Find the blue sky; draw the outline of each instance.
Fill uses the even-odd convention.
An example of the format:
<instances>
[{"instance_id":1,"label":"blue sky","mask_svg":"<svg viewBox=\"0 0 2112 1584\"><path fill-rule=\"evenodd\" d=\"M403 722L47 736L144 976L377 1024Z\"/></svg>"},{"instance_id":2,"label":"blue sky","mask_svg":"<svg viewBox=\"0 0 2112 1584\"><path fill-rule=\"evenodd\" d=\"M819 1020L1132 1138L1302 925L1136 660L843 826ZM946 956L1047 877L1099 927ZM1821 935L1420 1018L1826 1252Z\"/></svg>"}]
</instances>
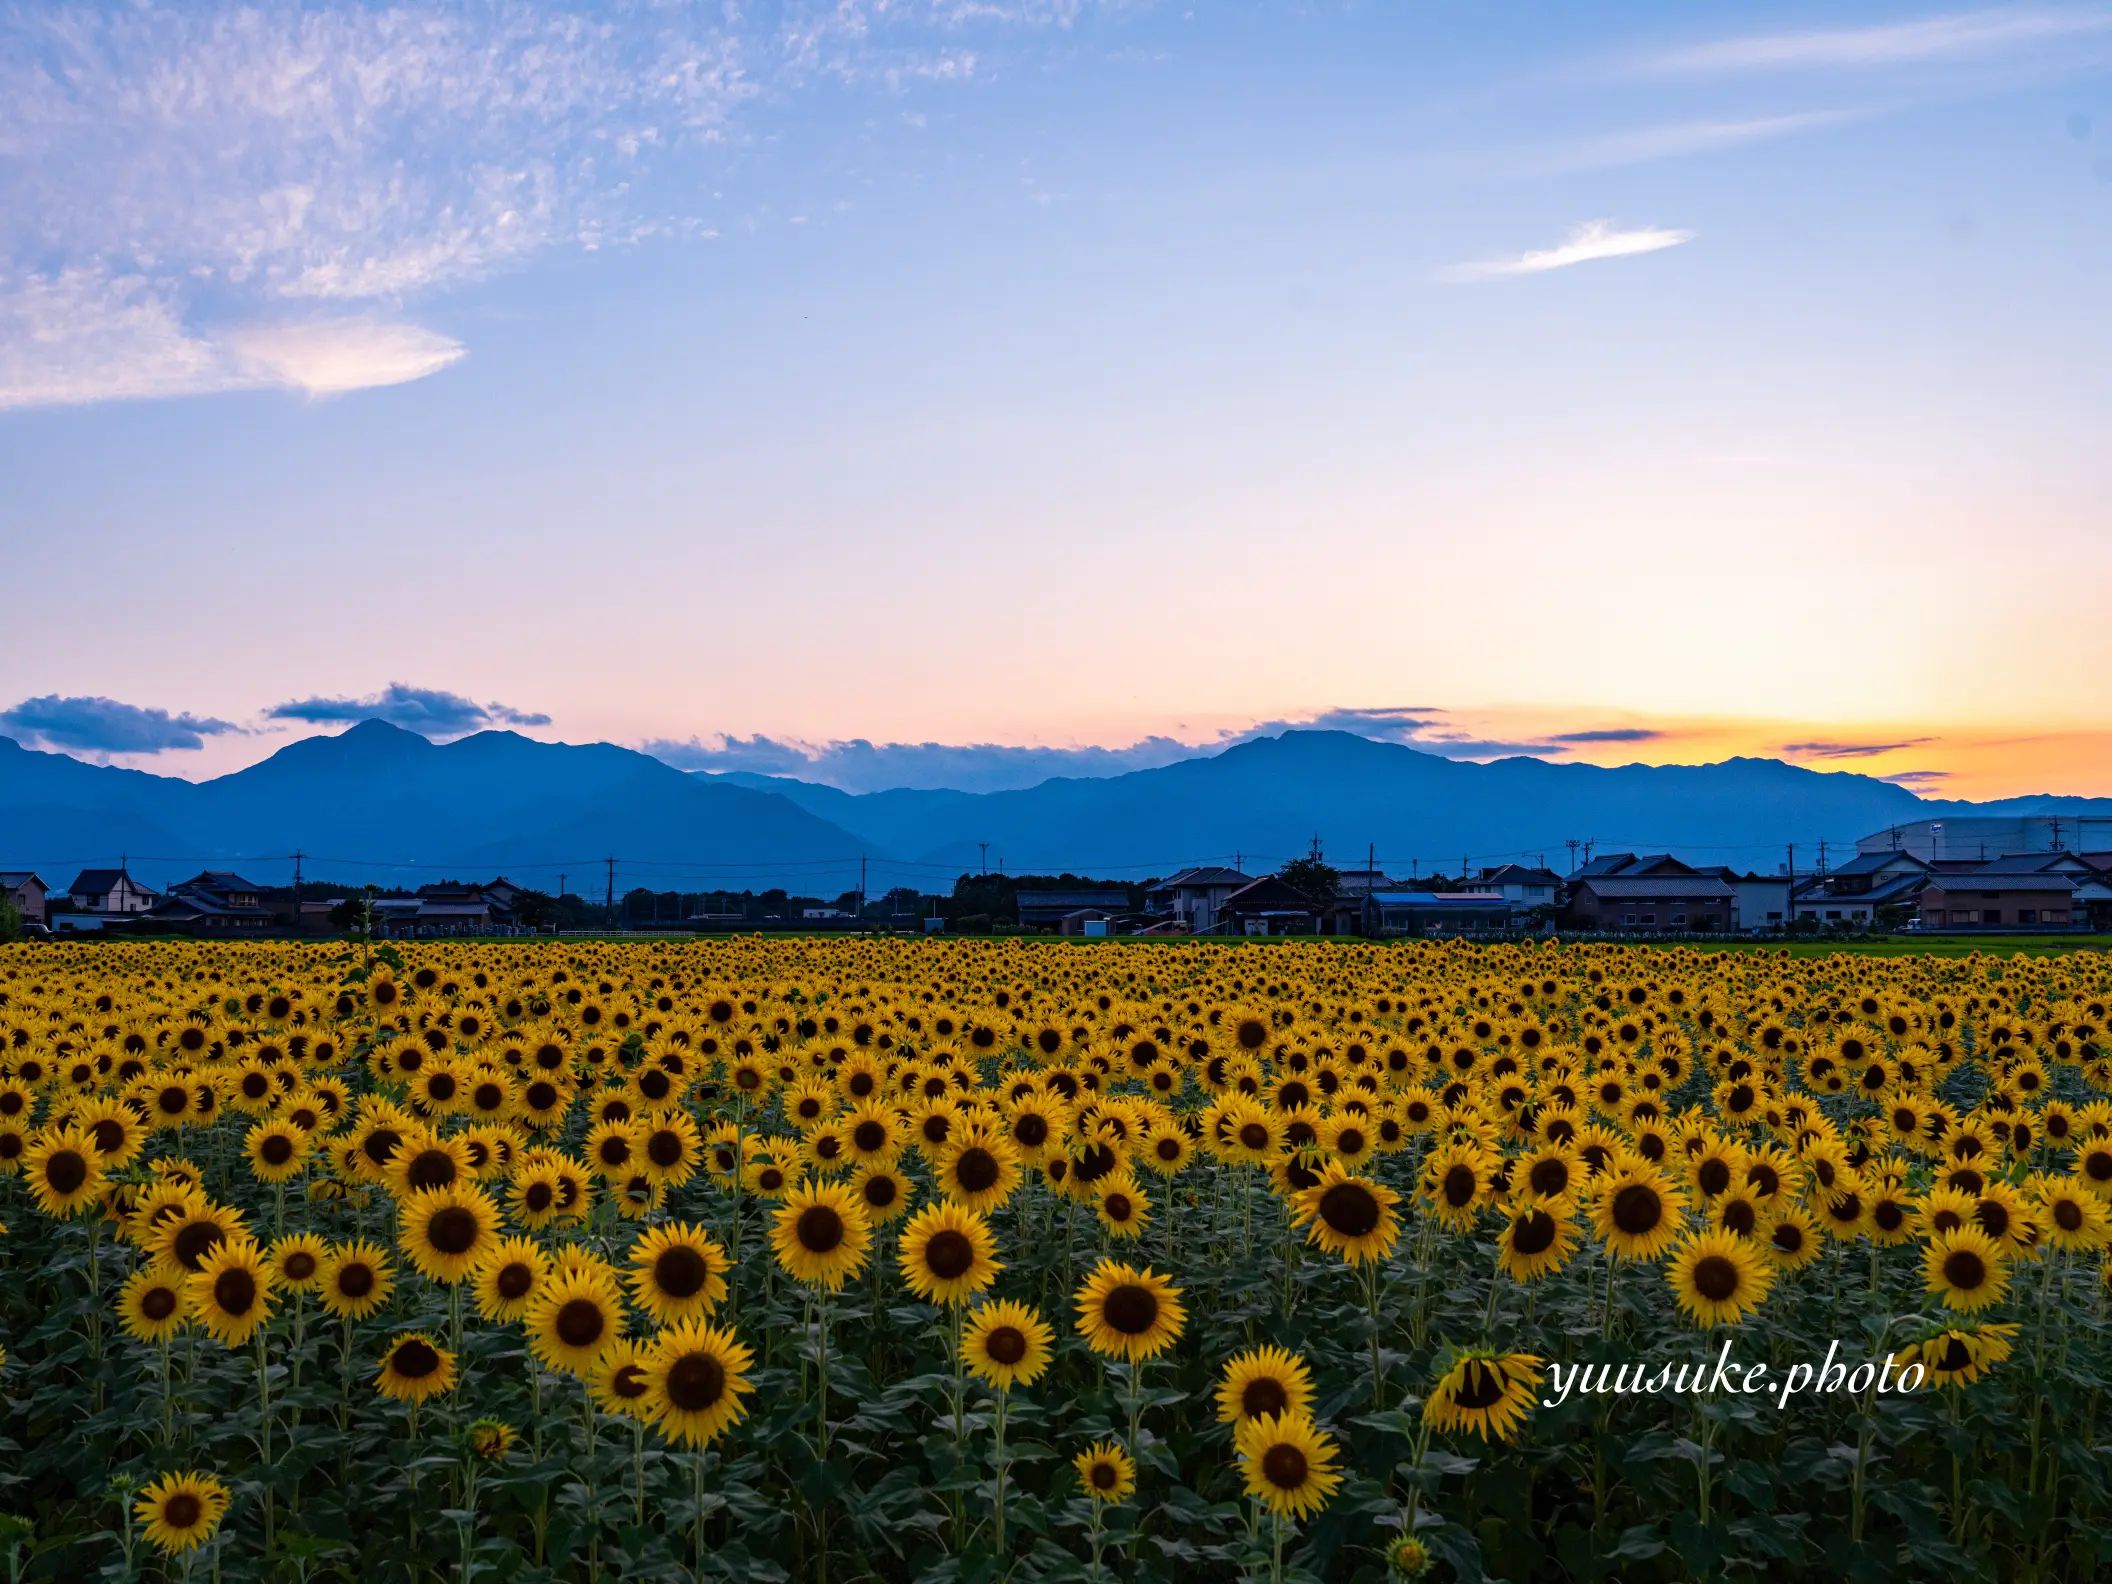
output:
<instances>
[{"instance_id":1,"label":"blue sky","mask_svg":"<svg viewBox=\"0 0 2112 1584\"><path fill-rule=\"evenodd\" d=\"M1871 769L2008 791L1993 744L2029 735L2033 789L2112 791L2094 617L2111 584L2107 278L2112 268L2112 8L883 4L829 6L18 8L0 25L0 580L12 593L0 722L74 721L74 749L204 775L326 724L306 703L444 694L541 736L685 745L697 763L733 762L752 741L1142 747L1363 710L1419 720L1408 740L1623 758L1654 732L1661 757L1861 742Z\"/></svg>"}]
</instances>

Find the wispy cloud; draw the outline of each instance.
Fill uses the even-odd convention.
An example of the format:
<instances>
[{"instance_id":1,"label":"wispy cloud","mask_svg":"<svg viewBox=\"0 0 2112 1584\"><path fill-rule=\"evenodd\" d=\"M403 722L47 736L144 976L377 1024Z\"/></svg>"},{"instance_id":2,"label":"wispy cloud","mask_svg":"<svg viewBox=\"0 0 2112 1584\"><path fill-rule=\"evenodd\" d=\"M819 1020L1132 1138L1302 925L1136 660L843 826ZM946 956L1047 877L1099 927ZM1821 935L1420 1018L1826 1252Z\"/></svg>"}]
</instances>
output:
<instances>
[{"instance_id":1,"label":"wispy cloud","mask_svg":"<svg viewBox=\"0 0 2112 1584\"><path fill-rule=\"evenodd\" d=\"M1552 248L1529 251L1512 257L1460 264L1442 271L1442 279L1462 283L1543 273L1588 262L1644 254L1678 246L1694 239L1693 231L1652 228L1618 230L1610 220L1594 220L1578 225L1562 243Z\"/></svg>"},{"instance_id":2,"label":"wispy cloud","mask_svg":"<svg viewBox=\"0 0 2112 1584\"><path fill-rule=\"evenodd\" d=\"M26 744L99 757L114 754L154 754L171 750L200 750L206 737L241 732L240 727L228 721L133 705L102 696L73 697L46 695L25 700L0 713L0 728Z\"/></svg>"},{"instance_id":3,"label":"wispy cloud","mask_svg":"<svg viewBox=\"0 0 2112 1584\"><path fill-rule=\"evenodd\" d=\"M501 703L480 704L460 693L393 682L376 694L361 698L313 697L281 704L264 711L267 719L320 724L344 724L379 719L435 739L449 739L496 726L547 726L552 718L546 714L523 711Z\"/></svg>"},{"instance_id":4,"label":"wispy cloud","mask_svg":"<svg viewBox=\"0 0 2112 1584\"><path fill-rule=\"evenodd\" d=\"M1893 742L1875 743L1850 743L1819 741L1784 744L1781 750L1784 754L1832 759L1873 757L1911 747L1920 746L1934 740L1926 736Z\"/></svg>"},{"instance_id":5,"label":"wispy cloud","mask_svg":"<svg viewBox=\"0 0 2112 1584\"><path fill-rule=\"evenodd\" d=\"M1869 112L1859 108L1820 110L1734 120L1691 120L1621 130L1584 137L1511 157L1519 173L1536 176L1552 176L1710 154L1794 136L1866 118Z\"/></svg>"},{"instance_id":6,"label":"wispy cloud","mask_svg":"<svg viewBox=\"0 0 2112 1584\"><path fill-rule=\"evenodd\" d=\"M1937 770L1917 770L1893 773L1876 778L1917 792L1938 787L1951 778L1952 772Z\"/></svg>"},{"instance_id":7,"label":"wispy cloud","mask_svg":"<svg viewBox=\"0 0 2112 1584\"><path fill-rule=\"evenodd\" d=\"M59 4L0 9L0 407L166 396L275 385L319 395L425 377L463 355L449 339L405 321L413 301L504 271L552 247L601 248L663 234L709 234L691 184L651 197L654 171L704 161L739 136L742 111L790 103L817 78L894 90L973 77L979 38L1068 26L1092 0L892 5L883 0L792 0L775 7L691 6L632 0L576 11L519 0L414 0L387 7L130 0L125 5Z\"/></svg>"},{"instance_id":8,"label":"wispy cloud","mask_svg":"<svg viewBox=\"0 0 2112 1584\"><path fill-rule=\"evenodd\" d=\"M1567 744L1629 743L1659 740L1668 735L1664 731L1648 728L1633 727L1593 729L1554 734L1549 741Z\"/></svg>"},{"instance_id":9,"label":"wispy cloud","mask_svg":"<svg viewBox=\"0 0 2112 1584\"><path fill-rule=\"evenodd\" d=\"M1670 74L1698 74L1806 68L1855 68L1997 54L2028 46L2112 32L2112 11L2095 8L2004 8L1930 16L1898 24L1747 36L1669 50L1646 59L1645 69Z\"/></svg>"},{"instance_id":10,"label":"wispy cloud","mask_svg":"<svg viewBox=\"0 0 2112 1584\"><path fill-rule=\"evenodd\" d=\"M301 319L236 324L207 335L185 325L177 288L139 275L114 276L98 266L80 266L44 275L0 275L0 409L277 387L322 396L406 382L436 372L465 355L460 343L422 327L375 317Z\"/></svg>"}]
</instances>

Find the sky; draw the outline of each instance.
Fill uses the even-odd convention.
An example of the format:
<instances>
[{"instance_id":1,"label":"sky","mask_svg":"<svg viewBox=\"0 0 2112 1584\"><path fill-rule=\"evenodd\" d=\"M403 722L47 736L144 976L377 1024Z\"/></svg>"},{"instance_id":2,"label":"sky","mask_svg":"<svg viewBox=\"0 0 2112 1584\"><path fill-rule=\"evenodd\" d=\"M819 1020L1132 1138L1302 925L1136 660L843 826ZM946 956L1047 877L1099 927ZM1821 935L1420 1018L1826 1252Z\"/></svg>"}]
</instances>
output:
<instances>
[{"instance_id":1,"label":"sky","mask_svg":"<svg viewBox=\"0 0 2112 1584\"><path fill-rule=\"evenodd\" d=\"M686 766L804 774L845 784L997 785L1138 767L1290 724L1335 725L1465 758L1519 752L1608 764L1768 754L1956 796L2112 792L2112 712L2097 635L2112 580L2112 6L1605 5L1556 9L1358 3L844 0L831 4L163 6L145 2L0 11L0 734L162 774L215 775L368 713L446 737L485 727L646 747Z\"/></svg>"}]
</instances>

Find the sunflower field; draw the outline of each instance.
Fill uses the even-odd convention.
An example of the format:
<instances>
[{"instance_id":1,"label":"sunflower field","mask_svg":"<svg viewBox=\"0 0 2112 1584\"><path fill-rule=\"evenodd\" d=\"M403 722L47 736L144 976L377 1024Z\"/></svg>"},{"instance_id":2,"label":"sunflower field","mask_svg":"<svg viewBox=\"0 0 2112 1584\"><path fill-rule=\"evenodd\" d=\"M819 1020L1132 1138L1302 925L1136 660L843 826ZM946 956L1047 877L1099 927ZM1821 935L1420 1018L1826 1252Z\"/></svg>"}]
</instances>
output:
<instances>
[{"instance_id":1,"label":"sunflower field","mask_svg":"<svg viewBox=\"0 0 2112 1584\"><path fill-rule=\"evenodd\" d=\"M363 951L332 943L0 947L0 1554L9 1584L31 1579L400 1580L2072 1579L2112 1576L2112 1503L2102 1436L2112 1149L2112 975L2103 958L1813 958L1604 945L784 940L469 942Z\"/></svg>"}]
</instances>

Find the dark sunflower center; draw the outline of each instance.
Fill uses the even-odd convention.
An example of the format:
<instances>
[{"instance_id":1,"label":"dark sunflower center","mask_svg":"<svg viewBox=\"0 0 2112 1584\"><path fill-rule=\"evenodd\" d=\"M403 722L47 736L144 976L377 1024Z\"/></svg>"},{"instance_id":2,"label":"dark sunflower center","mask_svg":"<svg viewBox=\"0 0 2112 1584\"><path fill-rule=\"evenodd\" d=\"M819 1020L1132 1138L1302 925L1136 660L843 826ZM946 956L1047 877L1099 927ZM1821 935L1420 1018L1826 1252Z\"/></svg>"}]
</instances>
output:
<instances>
[{"instance_id":1,"label":"dark sunflower center","mask_svg":"<svg viewBox=\"0 0 2112 1584\"><path fill-rule=\"evenodd\" d=\"M1120 1470L1111 1462L1103 1460L1094 1462L1090 1478L1094 1488L1101 1490L1113 1490L1120 1484Z\"/></svg>"},{"instance_id":2,"label":"dark sunflower center","mask_svg":"<svg viewBox=\"0 0 2112 1584\"><path fill-rule=\"evenodd\" d=\"M1616 1228L1626 1234L1638 1237L1656 1229L1663 1219L1662 1199L1656 1190L1644 1184L1632 1183L1617 1191L1612 1202L1611 1218Z\"/></svg>"},{"instance_id":3,"label":"dark sunflower center","mask_svg":"<svg viewBox=\"0 0 2112 1584\"><path fill-rule=\"evenodd\" d=\"M679 1132L673 1129L659 1129L650 1134L647 1141L645 1152L648 1158L655 1166L665 1169L678 1164L683 1156L683 1141Z\"/></svg>"},{"instance_id":4,"label":"dark sunflower center","mask_svg":"<svg viewBox=\"0 0 2112 1584\"><path fill-rule=\"evenodd\" d=\"M1513 1250L1521 1255L1533 1256L1546 1251L1556 1243L1558 1229L1554 1218L1545 1211L1535 1210L1513 1224L1511 1240Z\"/></svg>"},{"instance_id":5,"label":"dark sunflower center","mask_svg":"<svg viewBox=\"0 0 2112 1584\"><path fill-rule=\"evenodd\" d=\"M433 1248L445 1255L458 1256L467 1252L475 1245L480 1228L474 1212L460 1206L448 1206L438 1211L429 1221L427 1236Z\"/></svg>"},{"instance_id":6,"label":"dark sunflower center","mask_svg":"<svg viewBox=\"0 0 2112 1584\"><path fill-rule=\"evenodd\" d=\"M368 1134L362 1144L362 1151L375 1166L383 1165L402 1143L402 1135L397 1130L383 1127L375 1129Z\"/></svg>"},{"instance_id":7,"label":"dark sunflower center","mask_svg":"<svg viewBox=\"0 0 2112 1584\"><path fill-rule=\"evenodd\" d=\"M676 1359L668 1369L665 1388L667 1396L677 1409L687 1412L704 1412L720 1402L724 1394L726 1379L724 1368L718 1359L707 1353L689 1352Z\"/></svg>"},{"instance_id":8,"label":"dark sunflower center","mask_svg":"<svg viewBox=\"0 0 2112 1584\"><path fill-rule=\"evenodd\" d=\"M992 1188L999 1181L1000 1171L999 1163L991 1151L975 1145L963 1151L954 1165L954 1176L959 1185L970 1193L982 1193Z\"/></svg>"},{"instance_id":9,"label":"dark sunflower center","mask_svg":"<svg viewBox=\"0 0 2112 1584\"><path fill-rule=\"evenodd\" d=\"M1256 1151L1266 1148L1270 1141L1269 1131L1265 1125L1259 1122L1250 1121L1241 1127L1239 1137L1242 1147Z\"/></svg>"},{"instance_id":10,"label":"dark sunflower center","mask_svg":"<svg viewBox=\"0 0 2112 1584\"><path fill-rule=\"evenodd\" d=\"M621 1366L610 1378L610 1389L619 1399L632 1400L644 1396L648 1388L648 1379L643 1369L635 1363L628 1363Z\"/></svg>"},{"instance_id":11,"label":"dark sunflower center","mask_svg":"<svg viewBox=\"0 0 2112 1584\"><path fill-rule=\"evenodd\" d=\"M863 1184L863 1196L867 1204L876 1209L885 1209L892 1205L898 1197L897 1185L891 1177L884 1175L876 1175L865 1180Z\"/></svg>"},{"instance_id":12,"label":"dark sunflower center","mask_svg":"<svg viewBox=\"0 0 2112 1584\"><path fill-rule=\"evenodd\" d=\"M254 1277L247 1269L233 1268L221 1272L214 1278L213 1293L216 1306L229 1315L239 1317L247 1314L255 1307L258 1297L258 1286Z\"/></svg>"},{"instance_id":13,"label":"dark sunflower center","mask_svg":"<svg viewBox=\"0 0 2112 1584\"><path fill-rule=\"evenodd\" d=\"M572 1349L586 1349L599 1341L605 1332L607 1321L600 1305L590 1299L582 1297L570 1300L561 1306L555 1318L554 1329L559 1340Z\"/></svg>"},{"instance_id":14,"label":"dark sunflower center","mask_svg":"<svg viewBox=\"0 0 2112 1584\"><path fill-rule=\"evenodd\" d=\"M438 1353L430 1344L413 1337L400 1343L394 1352L393 1365L396 1373L410 1380L422 1380L438 1372L442 1364Z\"/></svg>"},{"instance_id":15,"label":"dark sunflower center","mask_svg":"<svg viewBox=\"0 0 2112 1584\"><path fill-rule=\"evenodd\" d=\"M103 1155L115 1154L122 1147L125 1141L125 1129L120 1122L106 1118L95 1122L90 1129L96 1150Z\"/></svg>"},{"instance_id":16,"label":"dark sunflower center","mask_svg":"<svg viewBox=\"0 0 2112 1584\"><path fill-rule=\"evenodd\" d=\"M946 1228L933 1235L926 1245L924 1257L927 1266L934 1276L943 1281L957 1280L967 1274L975 1265L975 1249L971 1240L959 1230Z\"/></svg>"},{"instance_id":17,"label":"dark sunflower center","mask_svg":"<svg viewBox=\"0 0 2112 1584\"><path fill-rule=\"evenodd\" d=\"M1248 1418L1258 1418L1271 1415L1281 1415L1288 1410L1290 1399L1283 1383L1275 1377L1263 1376L1247 1382L1241 1393L1241 1413Z\"/></svg>"},{"instance_id":18,"label":"dark sunflower center","mask_svg":"<svg viewBox=\"0 0 2112 1584\"><path fill-rule=\"evenodd\" d=\"M886 1125L877 1120L869 1118L859 1122L852 1131L853 1144L860 1150L868 1153L875 1152L884 1147L887 1139Z\"/></svg>"},{"instance_id":19,"label":"dark sunflower center","mask_svg":"<svg viewBox=\"0 0 2112 1584\"><path fill-rule=\"evenodd\" d=\"M1344 1128L1338 1134L1336 1142L1336 1151L1346 1156L1356 1156L1362 1154L1366 1147L1365 1135L1359 1130L1352 1128Z\"/></svg>"},{"instance_id":20,"label":"dark sunflower center","mask_svg":"<svg viewBox=\"0 0 2112 1584\"><path fill-rule=\"evenodd\" d=\"M315 1273L317 1266L316 1256L307 1249L295 1249L287 1254L282 1263L282 1270L288 1281L301 1282L309 1280Z\"/></svg>"},{"instance_id":21,"label":"dark sunflower center","mask_svg":"<svg viewBox=\"0 0 2112 1584\"><path fill-rule=\"evenodd\" d=\"M294 1153L293 1141L282 1134L271 1134L262 1140L259 1150L260 1157L265 1164L272 1167L283 1166L290 1161Z\"/></svg>"},{"instance_id":22,"label":"dark sunflower center","mask_svg":"<svg viewBox=\"0 0 2112 1584\"><path fill-rule=\"evenodd\" d=\"M372 1267L363 1263L352 1263L339 1268L335 1285L342 1296L352 1299L364 1298L374 1290L378 1276Z\"/></svg>"},{"instance_id":23,"label":"dark sunflower center","mask_svg":"<svg viewBox=\"0 0 2112 1584\"><path fill-rule=\"evenodd\" d=\"M1365 1185L1355 1182L1340 1182L1328 1189L1320 1198L1319 1213L1331 1230L1343 1237L1362 1238L1371 1234L1380 1223L1382 1209L1376 1196Z\"/></svg>"},{"instance_id":24,"label":"dark sunflower center","mask_svg":"<svg viewBox=\"0 0 2112 1584\"><path fill-rule=\"evenodd\" d=\"M537 1181L530 1183L523 1195L523 1203L533 1213L539 1213L551 1207L555 1199L555 1189L549 1182Z\"/></svg>"},{"instance_id":25,"label":"dark sunflower center","mask_svg":"<svg viewBox=\"0 0 2112 1584\"><path fill-rule=\"evenodd\" d=\"M1150 1331L1158 1319L1160 1307L1158 1298L1148 1287L1132 1284L1115 1287L1104 1300L1103 1313L1110 1328L1126 1336L1138 1336Z\"/></svg>"},{"instance_id":26,"label":"dark sunflower center","mask_svg":"<svg viewBox=\"0 0 2112 1584\"><path fill-rule=\"evenodd\" d=\"M1028 1339L1017 1327L1002 1325L989 1332L984 1343L985 1352L995 1363L1007 1367L1015 1366L1024 1359L1028 1350Z\"/></svg>"},{"instance_id":27,"label":"dark sunflower center","mask_svg":"<svg viewBox=\"0 0 2112 1584\"><path fill-rule=\"evenodd\" d=\"M1708 1255L1696 1262L1692 1272L1692 1280L1697 1293L1712 1302L1723 1303L1737 1293L1741 1284L1739 1268L1731 1259L1722 1255Z\"/></svg>"},{"instance_id":28,"label":"dark sunflower center","mask_svg":"<svg viewBox=\"0 0 2112 1584\"><path fill-rule=\"evenodd\" d=\"M48 1157L45 1169L46 1179L51 1188L61 1195L70 1195L80 1190L89 1175L89 1166L85 1157L78 1151L67 1149L55 1152Z\"/></svg>"},{"instance_id":29,"label":"dark sunflower center","mask_svg":"<svg viewBox=\"0 0 2112 1584\"><path fill-rule=\"evenodd\" d=\"M1961 1338L1954 1335L1946 1339L1943 1355L1938 1365L1939 1369L1949 1372L1956 1372L1967 1368L1972 1361L1971 1353Z\"/></svg>"},{"instance_id":30,"label":"dark sunflower center","mask_svg":"<svg viewBox=\"0 0 2112 1584\"><path fill-rule=\"evenodd\" d=\"M1461 1407L1474 1411L1485 1411L1502 1401L1504 1394L1504 1383L1501 1375L1488 1363L1477 1360L1468 1363L1463 1372L1461 1383L1455 1399Z\"/></svg>"},{"instance_id":31,"label":"dark sunflower center","mask_svg":"<svg viewBox=\"0 0 2112 1584\"><path fill-rule=\"evenodd\" d=\"M1754 1229L1757 1219L1754 1207L1743 1199L1730 1201L1724 1208L1721 1223L1726 1229L1742 1236L1749 1236Z\"/></svg>"},{"instance_id":32,"label":"dark sunflower center","mask_svg":"<svg viewBox=\"0 0 2112 1584\"><path fill-rule=\"evenodd\" d=\"M841 1217L833 1207L815 1204L800 1213L795 1226L796 1236L802 1248L814 1254L826 1254L841 1246L846 1231Z\"/></svg>"},{"instance_id":33,"label":"dark sunflower center","mask_svg":"<svg viewBox=\"0 0 2112 1584\"><path fill-rule=\"evenodd\" d=\"M1250 1051L1259 1049L1266 1041L1268 1033L1267 1025L1258 1019L1248 1018L1240 1021L1236 1027L1235 1036L1237 1042L1242 1048Z\"/></svg>"},{"instance_id":34,"label":"dark sunflower center","mask_svg":"<svg viewBox=\"0 0 2112 1584\"><path fill-rule=\"evenodd\" d=\"M142 1296L140 1305L142 1314L151 1321L160 1322L170 1317L177 1310L178 1300L176 1293L168 1287L157 1286L148 1288Z\"/></svg>"},{"instance_id":35,"label":"dark sunflower center","mask_svg":"<svg viewBox=\"0 0 2112 1584\"><path fill-rule=\"evenodd\" d=\"M208 1221L192 1221L179 1230L172 1243L172 1251L178 1261L188 1270L197 1271L208 1253L224 1239L224 1233L218 1224Z\"/></svg>"},{"instance_id":36,"label":"dark sunflower center","mask_svg":"<svg viewBox=\"0 0 2112 1584\"><path fill-rule=\"evenodd\" d=\"M1731 1169L1729 1163L1719 1158L1711 1158L1703 1163L1697 1175L1697 1182L1704 1194L1714 1198L1726 1191L1731 1181Z\"/></svg>"},{"instance_id":37,"label":"dark sunflower center","mask_svg":"<svg viewBox=\"0 0 2112 1584\"><path fill-rule=\"evenodd\" d=\"M704 1255L696 1247L677 1245L663 1250L655 1261L653 1269L654 1282L660 1292L670 1297L684 1299L692 1297L704 1288L709 1275L709 1265Z\"/></svg>"},{"instance_id":38,"label":"dark sunflower center","mask_svg":"<svg viewBox=\"0 0 2112 1584\"><path fill-rule=\"evenodd\" d=\"M1047 1119L1037 1113L1027 1113L1016 1119L1012 1134L1021 1144L1031 1148L1039 1147L1046 1142L1049 1134Z\"/></svg>"},{"instance_id":39,"label":"dark sunflower center","mask_svg":"<svg viewBox=\"0 0 2112 1584\"><path fill-rule=\"evenodd\" d=\"M407 1169L406 1180L414 1190L446 1186L455 1180L457 1167L453 1156L445 1150L429 1149L420 1152L412 1161Z\"/></svg>"},{"instance_id":40,"label":"dark sunflower center","mask_svg":"<svg viewBox=\"0 0 2112 1584\"><path fill-rule=\"evenodd\" d=\"M166 1527L179 1532L186 1531L198 1524L203 1515L203 1507L199 1497L187 1491L179 1491L167 1498L162 1510L162 1521Z\"/></svg>"},{"instance_id":41,"label":"dark sunflower center","mask_svg":"<svg viewBox=\"0 0 2112 1584\"><path fill-rule=\"evenodd\" d=\"M1309 1468L1307 1457L1301 1449L1287 1443L1276 1443L1265 1452L1262 1459L1262 1471L1266 1479L1278 1489L1295 1491L1302 1488L1308 1476Z\"/></svg>"},{"instance_id":42,"label":"dark sunflower center","mask_svg":"<svg viewBox=\"0 0 2112 1584\"><path fill-rule=\"evenodd\" d=\"M2072 1200L2061 1200L2053 1207L2053 1217L2058 1227L2067 1232L2074 1232L2080 1229L2084 1221L2084 1214L2079 1204Z\"/></svg>"},{"instance_id":43,"label":"dark sunflower center","mask_svg":"<svg viewBox=\"0 0 2112 1584\"><path fill-rule=\"evenodd\" d=\"M1973 1250L1959 1249L1951 1252L1944 1259L1942 1270L1945 1281L1954 1289L1968 1292L1978 1290L1987 1280L1986 1262Z\"/></svg>"},{"instance_id":44,"label":"dark sunflower center","mask_svg":"<svg viewBox=\"0 0 2112 1584\"><path fill-rule=\"evenodd\" d=\"M1472 1167L1461 1163L1450 1167L1442 1182L1443 1196L1452 1208L1462 1208L1473 1201L1478 1188L1477 1175Z\"/></svg>"},{"instance_id":45,"label":"dark sunflower center","mask_svg":"<svg viewBox=\"0 0 2112 1584\"><path fill-rule=\"evenodd\" d=\"M1528 1185L1536 1193L1544 1195L1558 1195L1566 1191L1571 1176L1567 1161L1557 1156L1536 1161L1526 1176Z\"/></svg>"}]
</instances>

